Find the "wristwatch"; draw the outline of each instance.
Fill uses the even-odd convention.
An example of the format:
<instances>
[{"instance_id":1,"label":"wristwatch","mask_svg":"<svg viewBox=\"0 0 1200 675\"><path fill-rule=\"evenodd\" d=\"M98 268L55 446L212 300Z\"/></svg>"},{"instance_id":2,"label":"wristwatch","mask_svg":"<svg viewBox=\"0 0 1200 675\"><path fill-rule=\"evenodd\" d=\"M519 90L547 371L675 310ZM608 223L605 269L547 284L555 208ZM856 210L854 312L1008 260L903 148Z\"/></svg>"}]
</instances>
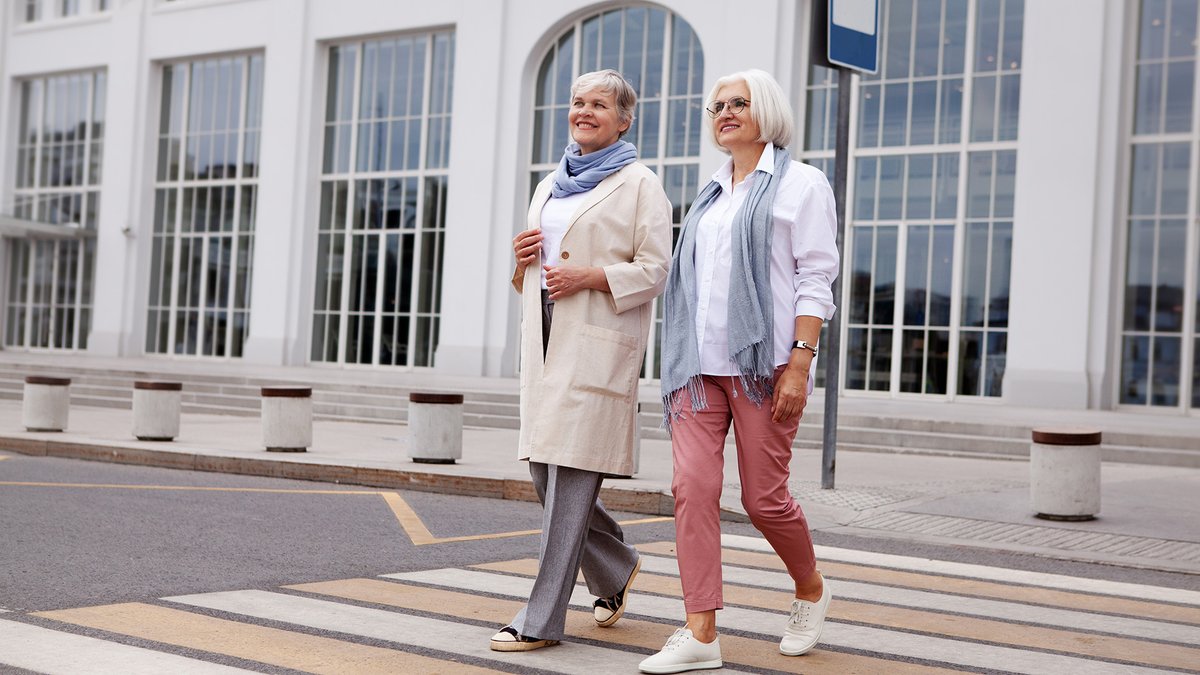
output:
<instances>
[{"instance_id":1,"label":"wristwatch","mask_svg":"<svg viewBox=\"0 0 1200 675\"><path fill-rule=\"evenodd\" d=\"M805 341L795 341L792 345L792 349L806 349L812 352L814 359L817 355L818 351L817 347L809 344Z\"/></svg>"}]
</instances>

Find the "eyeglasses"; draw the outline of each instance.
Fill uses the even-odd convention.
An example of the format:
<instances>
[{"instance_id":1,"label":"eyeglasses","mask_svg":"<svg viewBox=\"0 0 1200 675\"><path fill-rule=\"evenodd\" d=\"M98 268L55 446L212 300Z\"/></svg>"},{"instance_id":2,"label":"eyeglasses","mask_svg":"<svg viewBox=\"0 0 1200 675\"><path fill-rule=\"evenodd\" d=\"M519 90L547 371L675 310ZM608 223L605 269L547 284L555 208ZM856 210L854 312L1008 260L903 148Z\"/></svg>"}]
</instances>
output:
<instances>
[{"instance_id":1,"label":"eyeglasses","mask_svg":"<svg viewBox=\"0 0 1200 675\"><path fill-rule=\"evenodd\" d=\"M714 101L705 109L713 119L721 115L727 107L730 113L734 115L738 115L750 104L750 100L739 96L731 98L727 101Z\"/></svg>"}]
</instances>

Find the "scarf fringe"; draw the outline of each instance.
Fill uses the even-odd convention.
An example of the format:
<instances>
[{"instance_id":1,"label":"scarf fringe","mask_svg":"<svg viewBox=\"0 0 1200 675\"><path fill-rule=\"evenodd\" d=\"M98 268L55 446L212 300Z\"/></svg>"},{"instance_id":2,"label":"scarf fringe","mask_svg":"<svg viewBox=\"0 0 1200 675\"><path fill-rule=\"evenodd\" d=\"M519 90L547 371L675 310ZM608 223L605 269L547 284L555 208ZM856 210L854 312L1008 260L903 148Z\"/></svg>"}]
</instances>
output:
<instances>
[{"instance_id":1,"label":"scarf fringe","mask_svg":"<svg viewBox=\"0 0 1200 675\"><path fill-rule=\"evenodd\" d=\"M760 340L735 353L731 360L738 370L739 382L750 401L759 406L773 394L774 373L773 358L773 345L767 340Z\"/></svg>"},{"instance_id":2,"label":"scarf fringe","mask_svg":"<svg viewBox=\"0 0 1200 675\"><path fill-rule=\"evenodd\" d=\"M703 376L698 374L689 378L683 386L662 396L663 407L663 421L661 427L665 429L670 437L672 432L672 421L683 418L683 395L687 395L693 413L708 408L708 403L702 380Z\"/></svg>"}]
</instances>

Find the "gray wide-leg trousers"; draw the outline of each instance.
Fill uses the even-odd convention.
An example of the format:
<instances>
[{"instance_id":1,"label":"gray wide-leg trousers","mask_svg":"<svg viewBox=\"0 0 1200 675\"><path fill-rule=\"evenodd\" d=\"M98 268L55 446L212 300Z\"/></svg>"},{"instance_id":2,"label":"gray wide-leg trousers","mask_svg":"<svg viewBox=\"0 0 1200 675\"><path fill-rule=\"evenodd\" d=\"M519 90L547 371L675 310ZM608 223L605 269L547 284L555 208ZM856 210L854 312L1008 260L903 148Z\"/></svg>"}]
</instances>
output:
<instances>
[{"instance_id":1,"label":"gray wide-leg trousers","mask_svg":"<svg viewBox=\"0 0 1200 675\"><path fill-rule=\"evenodd\" d=\"M639 557L637 550L624 542L622 529L607 512L598 498L603 474L569 467L530 462L530 471L535 489L544 508L538 572L528 604L519 611L511 624L521 635L540 639L561 640L564 636L566 613L578 572L582 569L589 591L597 597L612 597L623 589Z\"/></svg>"}]
</instances>

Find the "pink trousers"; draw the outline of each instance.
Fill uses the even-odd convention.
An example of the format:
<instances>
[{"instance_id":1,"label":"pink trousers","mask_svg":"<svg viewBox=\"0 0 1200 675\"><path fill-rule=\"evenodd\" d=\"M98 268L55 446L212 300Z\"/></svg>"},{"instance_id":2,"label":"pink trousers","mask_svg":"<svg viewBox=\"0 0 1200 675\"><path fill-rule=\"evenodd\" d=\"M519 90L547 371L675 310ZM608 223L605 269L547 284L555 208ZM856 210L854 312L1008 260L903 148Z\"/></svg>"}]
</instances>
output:
<instances>
[{"instance_id":1,"label":"pink trousers","mask_svg":"<svg viewBox=\"0 0 1200 675\"><path fill-rule=\"evenodd\" d=\"M675 500L677 554L686 611L694 613L723 608L719 506L724 474L724 444L731 420L734 426L743 506L752 522L780 556L793 580L805 579L815 570L815 554L806 518L788 490L789 464L799 418L782 423L772 423L769 399L759 407L748 400L736 377L705 375L702 380L709 407L699 412L693 412L685 394L683 416L672 421L673 473L672 489ZM778 380L782 366L774 373Z\"/></svg>"}]
</instances>

